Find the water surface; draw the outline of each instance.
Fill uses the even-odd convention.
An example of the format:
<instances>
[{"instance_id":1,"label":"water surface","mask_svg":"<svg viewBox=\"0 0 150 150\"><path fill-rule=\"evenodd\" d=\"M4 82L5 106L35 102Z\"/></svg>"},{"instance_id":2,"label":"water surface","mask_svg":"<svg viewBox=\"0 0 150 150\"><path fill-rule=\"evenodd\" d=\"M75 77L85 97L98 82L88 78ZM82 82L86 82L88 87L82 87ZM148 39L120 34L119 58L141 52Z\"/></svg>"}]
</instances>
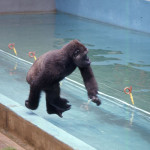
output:
<instances>
[{"instance_id":1,"label":"water surface","mask_svg":"<svg viewBox=\"0 0 150 150\"><path fill-rule=\"evenodd\" d=\"M18 56L22 58L33 62L35 60L28 58L28 51L35 51L37 57L46 52L53 49L58 49L68 42L73 39L77 39L87 46L89 50L89 55L92 62L92 66L94 73L99 85L99 90L102 92L120 99L131 104L130 100L129 95L125 95L123 91L125 87L133 87L132 91L135 103L136 106L150 112L150 45L150 34L147 34L121 28L90 20L61 13L54 14L28 15L0 15L0 48L12 54L14 52L8 49L8 44L12 42L16 44L16 48L18 52ZM82 79L78 70L76 70L75 73L70 76L70 78L79 82L82 83Z\"/></svg>"}]
</instances>

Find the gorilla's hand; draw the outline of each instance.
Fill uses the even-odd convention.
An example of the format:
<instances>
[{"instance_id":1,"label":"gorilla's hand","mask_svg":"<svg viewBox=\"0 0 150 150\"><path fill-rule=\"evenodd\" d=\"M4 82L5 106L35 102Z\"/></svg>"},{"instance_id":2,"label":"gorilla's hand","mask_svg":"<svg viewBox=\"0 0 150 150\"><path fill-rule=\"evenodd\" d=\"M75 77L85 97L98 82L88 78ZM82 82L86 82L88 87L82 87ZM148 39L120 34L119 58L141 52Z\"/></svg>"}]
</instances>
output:
<instances>
[{"instance_id":1,"label":"gorilla's hand","mask_svg":"<svg viewBox=\"0 0 150 150\"><path fill-rule=\"evenodd\" d=\"M97 104L98 107L101 103L100 99L96 96L91 96L92 103L93 102Z\"/></svg>"}]
</instances>

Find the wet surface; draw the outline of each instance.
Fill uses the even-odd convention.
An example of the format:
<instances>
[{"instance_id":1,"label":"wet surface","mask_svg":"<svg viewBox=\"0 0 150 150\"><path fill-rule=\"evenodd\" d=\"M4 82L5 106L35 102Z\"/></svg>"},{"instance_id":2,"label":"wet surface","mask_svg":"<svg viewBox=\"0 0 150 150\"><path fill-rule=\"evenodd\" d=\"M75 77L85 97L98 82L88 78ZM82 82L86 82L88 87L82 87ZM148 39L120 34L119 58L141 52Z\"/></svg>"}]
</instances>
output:
<instances>
[{"instance_id":1,"label":"wet surface","mask_svg":"<svg viewBox=\"0 0 150 150\"><path fill-rule=\"evenodd\" d=\"M102 101L102 105L98 107L92 102L88 103L88 98L85 89L81 86L72 82L67 79L62 81L61 90L61 96L69 100L72 106L71 110L67 111L63 114L63 118L60 118L56 115L48 115L46 111L45 96L43 92L42 94L40 104L37 110L33 112L50 122L76 137L95 148L99 150L102 149L122 150L131 149L142 150L140 149L148 150L150 146L150 137L149 139L150 131L150 116L138 110L128 106L120 102L115 99L111 99L106 96L98 95ZM0 65L0 73L1 77L0 84L0 90L2 94L14 100L24 106L25 100L27 99L29 91L29 86L25 80L26 74L31 65L31 64L5 54L1 50ZM16 62L18 65L14 68Z\"/></svg>"},{"instance_id":2,"label":"wet surface","mask_svg":"<svg viewBox=\"0 0 150 150\"><path fill-rule=\"evenodd\" d=\"M113 26L61 13L55 14L29 15L0 15L0 48L9 53L14 54L8 47L8 43L15 43L15 47L18 53L18 57L32 62L35 60L28 57L28 51L35 51L37 57L49 50L61 48L66 43L73 39L78 39L89 48L89 56L92 61L92 67L99 86L99 91L111 96L116 97L111 99L107 97L99 96L102 100L102 104L100 107L96 107L93 103L87 104L87 95L83 87L73 84L67 80L63 80L61 95L69 100L72 106L70 111L65 112L62 119L54 115L49 115L46 113L44 92L41 99L40 107L34 112L59 127L94 147L98 149L106 149L122 150L131 149L142 150L140 149L148 150L150 146L150 117L147 115L122 103L119 103L115 98L117 98L131 105L130 97L123 92L124 88L132 86L132 92L135 104L135 106L143 110L150 112L150 55L149 46L150 48L150 34L141 33L135 31L127 30ZM28 96L29 87L25 80L27 72L31 65L16 58L11 57L1 51L0 54L0 89L1 93L23 105ZM78 69L69 77L69 78L82 84L82 79Z\"/></svg>"},{"instance_id":3,"label":"wet surface","mask_svg":"<svg viewBox=\"0 0 150 150\"><path fill-rule=\"evenodd\" d=\"M133 88L132 92L136 106L147 111L150 111L150 53L149 49L150 45L149 38L150 40L150 34L147 34L121 28L90 20L61 13L54 14L29 15L0 15L0 48L12 54L14 54L12 50L9 50L8 45L10 43L15 43L15 47L18 53L19 57L33 62L35 60L28 57L28 51L36 51L36 57L38 57L49 50L55 49L59 49L68 42L73 39L77 39L87 46L89 50L89 56L92 62L92 67L97 80L99 85L99 90L102 92L120 99L131 104L130 100L129 95L125 95L123 91L125 87L129 87L132 86ZM75 71L70 78L79 82L83 83L78 70ZM11 73L13 74L13 70Z\"/></svg>"}]
</instances>

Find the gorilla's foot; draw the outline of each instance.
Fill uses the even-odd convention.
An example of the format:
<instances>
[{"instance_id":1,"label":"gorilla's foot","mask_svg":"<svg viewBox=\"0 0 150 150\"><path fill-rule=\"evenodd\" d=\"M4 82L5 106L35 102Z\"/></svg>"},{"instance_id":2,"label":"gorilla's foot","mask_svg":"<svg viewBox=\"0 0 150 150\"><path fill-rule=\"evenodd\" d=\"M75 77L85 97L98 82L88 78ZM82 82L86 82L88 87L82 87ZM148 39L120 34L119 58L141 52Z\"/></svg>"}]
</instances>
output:
<instances>
[{"instance_id":1,"label":"gorilla's foot","mask_svg":"<svg viewBox=\"0 0 150 150\"><path fill-rule=\"evenodd\" d=\"M61 110L67 111L66 110L70 109L71 105L67 103L69 103L69 101L63 98L60 98L60 99L51 104L52 105L57 108Z\"/></svg>"},{"instance_id":2,"label":"gorilla's foot","mask_svg":"<svg viewBox=\"0 0 150 150\"><path fill-rule=\"evenodd\" d=\"M25 106L29 109L33 110L37 109L38 105L36 104L32 105L34 104L29 103L29 100L26 100L25 102Z\"/></svg>"},{"instance_id":3,"label":"gorilla's foot","mask_svg":"<svg viewBox=\"0 0 150 150\"><path fill-rule=\"evenodd\" d=\"M64 109L65 108L61 108L55 105L51 104L50 104L47 109L47 113L50 114L56 114L60 117L62 118L63 117L62 114L63 112L71 109L71 105L67 105L68 107Z\"/></svg>"},{"instance_id":4,"label":"gorilla's foot","mask_svg":"<svg viewBox=\"0 0 150 150\"><path fill-rule=\"evenodd\" d=\"M70 102L66 99L62 98L61 99L60 101L64 104L66 104Z\"/></svg>"}]
</instances>

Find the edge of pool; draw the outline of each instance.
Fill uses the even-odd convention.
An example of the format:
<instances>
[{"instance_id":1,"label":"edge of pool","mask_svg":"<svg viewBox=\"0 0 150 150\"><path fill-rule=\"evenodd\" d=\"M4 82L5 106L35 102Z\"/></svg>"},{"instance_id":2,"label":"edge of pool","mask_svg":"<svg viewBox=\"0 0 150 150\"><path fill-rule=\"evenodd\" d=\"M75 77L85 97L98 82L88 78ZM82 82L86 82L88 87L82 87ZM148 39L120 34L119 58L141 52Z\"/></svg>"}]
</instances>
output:
<instances>
[{"instance_id":1,"label":"edge of pool","mask_svg":"<svg viewBox=\"0 0 150 150\"><path fill-rule=\"evenodd\" d=\"M52 124L34 113L30 110L21 105L9 98L1 94L0 95L0 128L1 128L28 142L31 145L37 150L45 149L58 150L73 150L71 149L78 150L96 150L96 149L77 138L68 133Z\"/></svg>"}]
</instances>

